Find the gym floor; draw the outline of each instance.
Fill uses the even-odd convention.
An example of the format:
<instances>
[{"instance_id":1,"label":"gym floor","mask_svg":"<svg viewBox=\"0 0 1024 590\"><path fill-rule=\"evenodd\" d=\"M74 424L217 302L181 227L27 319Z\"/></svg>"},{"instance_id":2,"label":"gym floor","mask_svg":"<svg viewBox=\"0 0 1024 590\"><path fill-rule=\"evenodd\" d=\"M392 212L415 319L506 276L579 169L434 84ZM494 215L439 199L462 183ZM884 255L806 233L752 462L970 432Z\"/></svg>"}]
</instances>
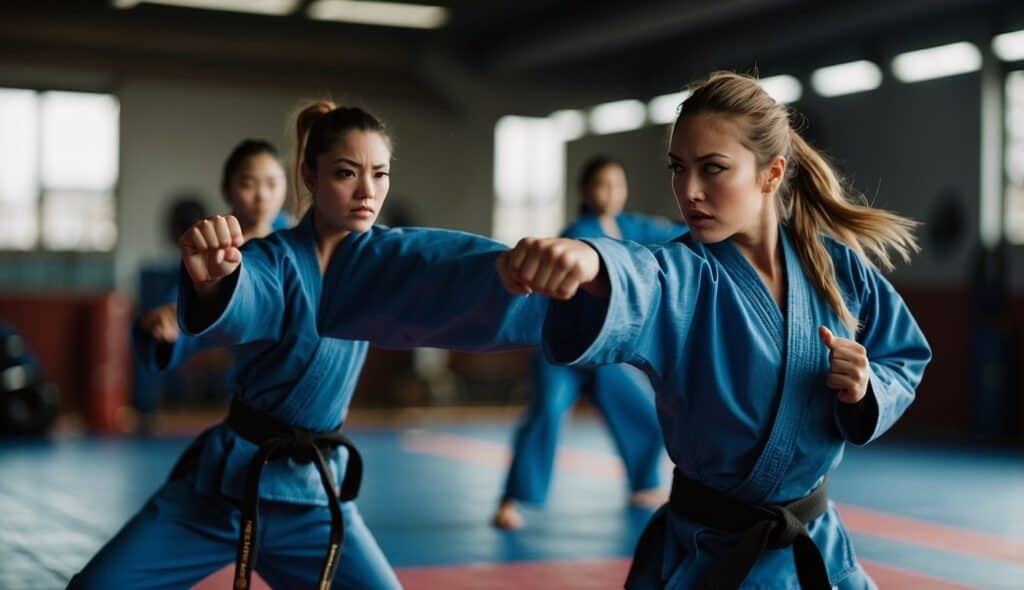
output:
<instances>
[{"instance_id":1,"label":"gym floor","mask_svg":"<svg viewBox=\"0 0 1024 590\"><path fill-rule=\"evenodd\" d=\"M622 470L603 424L585 413L566 423L550 501L544 509L526 508L527 527L517 532L500 532L487 524L503 483L514 419L507 416L380 425L356 415L349 419L350 433L366 457L366 478L357 504L407 589L620 589L635 542L650 512L627 507ZM944 447L884 440L867 448L851 448L829 486L855 542L858 556L882 588L925 588L935 590L975 588L1006 589L1024 588L1024 452ZM59 589L140 506L158 486L198 425L169 428L151 438L98 439L65 432L48 441L4 441L0 446L0 590ZM203 590L230 586L231 563L196 586Z\"/></svg>"}]
</instances>

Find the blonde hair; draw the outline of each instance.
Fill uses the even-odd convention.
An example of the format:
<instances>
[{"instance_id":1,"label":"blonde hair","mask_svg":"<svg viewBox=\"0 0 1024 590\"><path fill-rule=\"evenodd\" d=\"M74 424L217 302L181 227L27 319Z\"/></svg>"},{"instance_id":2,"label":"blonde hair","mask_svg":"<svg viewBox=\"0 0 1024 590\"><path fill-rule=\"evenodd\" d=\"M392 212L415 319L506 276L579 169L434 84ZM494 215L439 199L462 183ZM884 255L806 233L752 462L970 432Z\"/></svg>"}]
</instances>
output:
<instances>
[{"instance_id":1,"label":"blonde hair","mask_svg":"<svg viewBox=\"0 0 1024 590\"><path fill-rule=\"evenodd\" d=\"M848 309L837 284L832 259L821 239L822 234L831 236L846 244L870 264L873 260L888 270L893 267L890 249L906 262L919 248L913 232L918 222L897 214L869 206L864 196L850 188L824 156L807 143L791 125L789 109L770 98L753 77L721 70L690 86L691 93L680 107L679 118L705 113L728 116L740 126L741 143L754 154L758 167L762 169L780 155L788 161L785 176L777 192L777 205L781 220L789 228L802 265L811 282L846 326L855 331L858 321Z\"/></svg>"},{"instance_id":2,"label":"blonde hair","mask_svg":"<svg viewBox=\"0 0 1024 590\"><path fill-rule=\"evenodd\" d=\"M303 166L316 171L316 161L318 156L326 152L342 137L349 132L354 130L379 133L384 139L390 151L392 143L385 126L378 118L361 108L340 106L329 100L319 100L311 103L299 110L296 116L296 142L293 166L293 181L296 198L296 214L301 215L309 206L310 202L303 182L302 173Z\"/></svg>"}]
</instances>

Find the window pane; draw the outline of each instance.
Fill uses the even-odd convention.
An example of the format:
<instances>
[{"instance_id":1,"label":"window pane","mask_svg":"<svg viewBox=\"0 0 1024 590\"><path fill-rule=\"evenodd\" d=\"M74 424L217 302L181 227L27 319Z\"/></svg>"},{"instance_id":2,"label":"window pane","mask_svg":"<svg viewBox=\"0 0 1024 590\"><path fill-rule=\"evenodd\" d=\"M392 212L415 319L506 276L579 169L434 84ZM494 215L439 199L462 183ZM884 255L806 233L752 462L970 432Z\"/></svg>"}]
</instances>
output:
<instances>
[{"instance_id":1,"label":"window pane","mask_svg":"<svg viewBox=\"0 0 1024 590\"><path fill-rule=\"evenodd\" d=\"M101 94L66 92L44 92L41 99L42 121L42 179L44 189L66 189L98 191L110 191L114 188L118 172L118 124L119 104L113 96Z\"/></svg>"},{"instance_id":2,"label":"window pane","mask_svg":"<svg viewBox=\"0 0 1024 590\"><path fill-rule=\"evenodd\" d=\"M43 243L46 248L58 250L82 250L105 251L112 250L116 242L117 233L115 223L113 196L111 192L67 191L46 191L43 195Z\"/></svg>"},{"instance_id":3,"label":"window pane","mask_svg":"<svg viewBox=\"0 0 1024 590\"><path fill-rule=\"evenodd\" d=\"M38 166L38 110L36 93L30 90L0 89L0 248L31 249L36 241L37 232Z\"/></svg>"},{"instance_id":4,"label":"window pane","mask_svg":"<svg viewBox=\"0 0 1024 590\"><path fill-rule=\"evenodd\" d=\"M506 116L499 120L495 129L495 187L496 199L493 220L495 238L510 244L524 236L556 236L564 218L564 178L565 156L564 131L558 117L541 118Z\"/></svg>"},{"instance_id":5,"label":"window pane","mask_svg":"<svg viewBox=\"0 0 1024 590\"><path fill-rule=\"evenodd\" d=\"M1011 72L1007 78L1005 107L1006 113L1006 129L1004 166L1006 175L1005 226L1007 239L1010 243L1019 244L1024 243L1024 71Z\"/></svg>"}]
</instances>

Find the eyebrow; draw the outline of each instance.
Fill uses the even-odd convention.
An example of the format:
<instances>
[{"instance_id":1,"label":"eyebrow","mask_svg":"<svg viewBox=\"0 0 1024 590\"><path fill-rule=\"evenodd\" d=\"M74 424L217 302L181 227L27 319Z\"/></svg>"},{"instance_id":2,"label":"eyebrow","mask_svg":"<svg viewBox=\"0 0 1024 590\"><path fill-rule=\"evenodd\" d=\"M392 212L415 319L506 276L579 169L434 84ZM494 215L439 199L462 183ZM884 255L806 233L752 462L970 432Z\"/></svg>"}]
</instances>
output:
<instances>
[{"instance_id":1,"label":"eyebrow","mask_svg":"<svg viewBox=\"0 0 1024 590\"><path fill-rule=\"evenodd\" d=\"M335 159L335 163L343 162L357 168L362 168L361 164L353 160L343 157ZM375 164L371 167L376 170L382 169L387 167L388 163L378 163L380 164Z\"/></svg>"},{"instance_id":2,"label":"eyebrow","mask_svg":"<svg viewBox=\"0 0 1024 590\"><path fill-rule=\"evenodd\" d=\"M710 159L714 157L718 157L726 159L731 159L727 155L717 152L713 152L700 156L695 159L698 161L702 161ZM678 156L668 151L669 158L675 160L680 161L683 159Z\"/></svg>"}]
</instances>

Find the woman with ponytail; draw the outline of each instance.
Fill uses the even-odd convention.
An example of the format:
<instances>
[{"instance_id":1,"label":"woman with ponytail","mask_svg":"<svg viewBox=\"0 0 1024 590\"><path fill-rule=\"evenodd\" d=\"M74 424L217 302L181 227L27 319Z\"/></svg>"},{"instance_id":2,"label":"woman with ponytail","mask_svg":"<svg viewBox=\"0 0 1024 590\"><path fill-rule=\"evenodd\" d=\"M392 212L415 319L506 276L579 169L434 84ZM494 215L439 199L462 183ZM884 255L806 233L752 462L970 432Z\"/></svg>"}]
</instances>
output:
<instances>
[{"instance_id":1,"label":"woman with ponytail","mask_svg":"<svg viewBox=\"0 0 1024 590\"><path fill-rule=\"evenodd\" d=\"M70 583L72 588L187 588L234 559L234 589L248 589L254 569L274 588L398 589L399 582L354 504L362 478L362 459L342 426L370 342L389 347L428 346L490 351L537 344L546 300L508 295L494 269L498 255L508 248L487 238L445 230L388 228L374 225L390 189L391 141L382 123L366 110L318 101L297 115L296 179L310 198L298 226L245 242L238 218L218 216L197 222L179 240L183 265L178 300L179 346L193 351L209 346L232 346L235 358L232 383L234 394L227 419L203 433L180 458L170 477L145 506Z\"/></svg>"},{"instance_id":2,"label":"woman with ponytail","mask_svg":"<svg viewBox=\"0 0 1024 590\"><path fill-rule=\"evenodd\" d=\"M666 448L675 468L671 499L652 519L638 544L626 588L693 588L866 589L876 587L858 563L838 512L827 497L827 475L840 462L845 444L865 445L888 430L910 404L932 353L904 301L876 267L890 268L892 252L905 260L917 248L911 219L870 207L849 191L830 165L791 127L789 113L747 76L720 71L693 86L675 122L668 157L673 189L690 233L669 244L647 245L603 239L525 239L498 260L497 269L511 293L540 293L552 297L543 329L543 345L550 360L577 367L627 362L642 368L652 379Z\"/></svg>"}]
</instances>

